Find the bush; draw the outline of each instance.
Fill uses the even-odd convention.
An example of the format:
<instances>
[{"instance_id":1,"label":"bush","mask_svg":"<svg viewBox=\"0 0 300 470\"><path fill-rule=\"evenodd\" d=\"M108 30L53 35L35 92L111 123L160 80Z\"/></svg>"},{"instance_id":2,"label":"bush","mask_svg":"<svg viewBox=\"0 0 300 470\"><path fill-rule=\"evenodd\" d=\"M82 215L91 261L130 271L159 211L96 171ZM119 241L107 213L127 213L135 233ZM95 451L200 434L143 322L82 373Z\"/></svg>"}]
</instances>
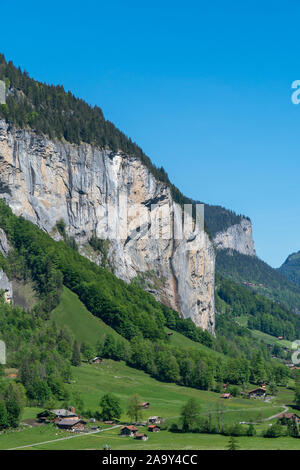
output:
<instances>
[{"instance_id":1,"label":"bush","mask_svg":"<svg viewBox=\"0 0 300 470\"><path fill-rule=\"evenodd\" d=\"M282 434L282 429L280 424L278 423L271 425L264 433L263 431L263 437L268 438L277 438L281 436Z\"/></svg>"}]
</instances>

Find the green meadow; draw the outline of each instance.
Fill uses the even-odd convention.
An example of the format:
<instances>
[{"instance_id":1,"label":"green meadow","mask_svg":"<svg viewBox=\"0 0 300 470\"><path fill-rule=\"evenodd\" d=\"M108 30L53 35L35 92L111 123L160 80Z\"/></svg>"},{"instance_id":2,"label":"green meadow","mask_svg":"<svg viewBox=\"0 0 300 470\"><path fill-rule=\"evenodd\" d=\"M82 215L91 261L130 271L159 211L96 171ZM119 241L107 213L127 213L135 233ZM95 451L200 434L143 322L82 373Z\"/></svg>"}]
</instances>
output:
<instances>
[{"instance_id":1,"label":"green meadow","mask_svg":"<svg viewBox=\"0 0 300 470\"><path fill-rule=\"evenodd\" d=\"M257 422L281 412L283 404L290 405L293 401L293 388L280 388L278 395L268 403L258 399L234 398L228 400L222 399L219 393L190 388L170 383L159 382L142 371L129 367L123 362L105 359L101 364L83 364L79 367L72 367L72 381L67 386L71 392L79 392L84 402L84 408L94 412L98 410L101 397L106 393L112 393L119 398L123 412L121 418L122 423L128 422L126 411L128 399L133 394L139 394L142 401L150 401L150 408L144 411L143 420L152 415L165 417L167 426L178 421L182 407L192 396L200 403L200 416L204 418L210 416L215 419L222 408L224 424L232 424L247 421ZM184 434L174 433L164 430L157 434L148 432L149 439L145 442L126 437L121 437L119 428L105 430L96 434L78 435L59 430L53 425L30 426L30 422L41 408L25 408L22 420L24 424L20 429L0 435L0 449L10 449L24 446L28 449L101 449L106 443L115 449L225 449L228 442L228 437L219 435L190 433ZM98 318L94 317L71 291L64 287L61 303L52 313L52 318L59 327L66 326L79 342L85 341L95 346L98 340L109 334L121 338L117 333ZM299 440L286 437L268 439L260 437L261 433L271 422L263 422L256 425L258 437L237 437L240 449L299 449ZM175 332L169 338L170 343L177 347L201 350L205 354L222 355ZM145 433L145 428L141 426L140 431Z\"/></svg>"}]
</instances>

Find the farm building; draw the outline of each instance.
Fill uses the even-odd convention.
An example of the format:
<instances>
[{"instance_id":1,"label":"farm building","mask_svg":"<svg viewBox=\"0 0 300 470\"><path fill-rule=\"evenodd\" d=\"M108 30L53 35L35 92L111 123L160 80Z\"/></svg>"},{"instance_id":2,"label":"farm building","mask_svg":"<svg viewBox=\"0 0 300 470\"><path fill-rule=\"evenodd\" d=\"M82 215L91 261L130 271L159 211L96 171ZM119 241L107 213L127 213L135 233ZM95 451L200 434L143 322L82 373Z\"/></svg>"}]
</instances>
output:
<instances>
[{"instance_id":1,"label":"farm building","mask_svg":"<svg viewBox=\"0 0 300 470\"><path fill-rule=\"evenodd\" d=\"M251 398L261 398L266 396L266 389L263 387L259 387L257 388L252 390L248 393L248 397Z\"/></svg>"},{"instance_id":2,"label":"farm building","mask_svg":"<svg viewBox=\"0 0 300 470\"><path fill-rule=\"evenodd\" d=\"M150 403L148 402L143 402L139 404L140 407L146 409L148 409L150 407Z\"/></svg>"},{"instance_id":3,"label":"farm building","mask_svg":"<svg viewBox=\"0 0 300 470\"><path fill-rule=\"evenodd\" d=\"M223 393L222 395L221 393L221 398L228 399L232 398L232 395L229 393Z\"/></svg>"},{"instance_id":4,"label":"farm building","mask_svg":"<svg viewBox=\"0 0 300 470\"><path fill-rule=\"evenodd\" d=\"M103 359L100 357L95 357L92 361L92 363L97 363L98 364L103 362Z\"/></svg>"},{"instance_id":5,"label":"farm building","mask_svg":"<svg viewBox=\"0 0 300 470\"><path fill-rule=\"evenodd\" d=\"M148 438L147 434L141 433L136 433L135 438L136 439L146 441L148 440Z\"/></svg>"},{"instance_id":6,"label":"farm building","mask_svg":"<svg viewBox=\"0 0 300 470\"><path fill-rule=\"evenodd\" d=\"M156 425L152 425L148 426L148 431L153 432L158 432L160 431L160 427Z\"/></svg>"},{"instance_id":7,"label":"farm building","mask_svg":"<svg viewBox=\"0 0 300 470\"><path fill-rule=\"evenodd\" d=\"M43 423L47 423L55 420L56 417L55 414L48 410L45 410L37 414L37 418L39 422Z\"/></svg>"},{"instance_id":8,"label":"farm building","mask_svg":"<svg viewBox=\"0 0 300 470\"><path fill-rule=\"evenodd\" d=\"M66 418L64 419L62 419L58 422L57 423L58 428L61 429L71 431L81 431L85 429L86 422L80 419Z\"/></svg>"},{"instance_id":9,"label":"farm building","mask_svg":"<svg viewBox=\"0 0 300 470\"><path fill-rule=\"evenodd\" d=\"M123 426L121 429L121 433L119 433L123 436L128 436L132 437L135 436L138 430L135 426L131 425L127 425L129 426Z\"/></svg>"},{"instance_id":10,"label":"farm building","mask_svg":"<svg viewBox=\"0 0 300 470\"><path fill-rule=\"evenodd\" d=\"M55 415L58 418L64 418L77 417L76 412L75 414L75 409L74 407L70 407L70 409L57 409L51 410L51 413Z\"/></svg>"},{"instance_id":11,"label":"farm building","mask_svg":"<svg viewBox=\"0 0 300 470\"><path fill-rule=\"evenodd\" d=\"M152 416L148 418L149 425L150 424L162 424L165 420L164 418L156 416Z\"/></svg>"},{"instance_id":12,"label":"farm building","mask_svg":"<svg viewBox=\"0 0 300 470\"><path fill-rule=\"evenodd\" d=\"M295 413L283 413L278 416L278 420L280 420L281 424L287 424L288 421L294 421L298 423L300 422L300 417Z\"/></svg>"}]
</instances>

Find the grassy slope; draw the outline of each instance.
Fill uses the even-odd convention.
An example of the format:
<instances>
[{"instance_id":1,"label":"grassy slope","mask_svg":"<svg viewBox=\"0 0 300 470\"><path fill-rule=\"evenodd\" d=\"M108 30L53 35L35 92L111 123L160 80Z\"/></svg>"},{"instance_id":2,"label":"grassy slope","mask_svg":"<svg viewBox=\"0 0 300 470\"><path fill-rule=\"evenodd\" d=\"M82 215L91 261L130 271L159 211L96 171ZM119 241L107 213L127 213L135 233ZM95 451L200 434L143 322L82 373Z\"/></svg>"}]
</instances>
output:
<instances>
[{"instance_id":1,"label":"grassy slope","mask_svg":"<svg viewBox=\"0 0 300 470\"><path fill-rule=\"evenodd\" d=\"M261 401L237 398L227 401L220 398L220 394L176 385L172 383L159 382L143 372L129 367L122 362L117 362L110 360L104 360L103 364L85 365L79 368L73 368L74 382L69 386L73 389L80 392L87 408L97 409L101 396L108 392L115 394L120 399L122 408L126 411L127 400L130 395L137 393L141 396L142 400L150 402L150 409L144 412L145 418L154 415L166 417L168 422L173 422L179 416L181 407L191 396L199 400L201 407L201 414L205 415L210 409L213 413L216 404L223 404L227 411L225 421L232 422L254 418L261 412L265 417L274 414L278 408ZM124 412L122 420L128 419Z\"/></svg>"},{"instance_id":2,"label":"grassy slope","mask_svg":"<svg viewBox=\"0 0 300 470\"><path fill-rule=\"evenodd\" d=\"M221 399L219 394L194 389L157 381L142 371L131 368L120 362L105 360L103 364L85 365L73 369L74 381L68 386L73 390L79 391L85 403L85 407L94 410L99 409L99 400L104 393L111 392L120 398L122 407L125 411L128 397L134 393L138 393L144 401L150 401L150 409L145 411L144 418L153 415L164 416L167 420L167 424L177 421L181 407L191 396L199 400L203 418L210 411L215 415L217 405L225 406L224 423L231 423L265 418L281 411L282 399L276 399L273 405L259 400L235 399L228 401ZM97 435L81 436L74 439L41 445L32 449L101 449L104 443L108 443L115 449L224 449L228 441L227 437L215 435L194 434L184 435L171 433L164 431L158 434L149 434L149 439L146 443L127 438L120 438L118 430L112 430ZM88 341L94 345L100 337L108 333L119 336L116 332L106 325L99 319L90 314L75 294L65 287L60 304L53 313L53 318L59 326L67 326L79 341ZM69 435L50 425L36 428L27 428L20 432L10 433L0 436L0 450L59 438ZM255 438L238 438L242 449L267 448L273 449L282 448L296 449L299 441L289 438L271 439ZM217 354L200 344L192 341L178 333L174 332L170 339L170 343L178 347L197 348L206 353ZM34 408L27 408L22 419L34 417L38 410ZM122 418L125 422L128 419L124 411ZM266 423L257 428L267 427ZM287 404L288 397L284 397Z\"/></svg>"},{"instance_id":3,"label":"grassy slope","mask_svg":"<svg viewBox=\"0 0 300 470\"><path fill-rule=\"evenodd\" d=\"M172 346L184 349L195 349L202 352L207 355L213 356L224 357L224 355L216 351L214 351L206 346L194 341L179 333L166 328L167 333L168 332L172 332L172 336L169 337L169 341Z\"/></svg>"},{"instance_id":4,"label":"grassy slope","mask_svg":"<svg viewBox=\"0 0 300 470\"><path fill-rule=\"evenodd\" d=\"M73 334L80 343L84 341L96 346L96 344L99 339L103 339L105 335L110 334L120 339L124 339L114 330L103 322L101 319L94 316L90 313L79 299L77 295L70 291L68 288L64 287L61 300L59 304L51 314L51 317L56 323L60 327L66 326Z\"/></svg>"},{"instance_id":5,"label":"grassy slope","mask_svg":"<svg viewBox=\"0 0 300 470\"><path fill-rule=\"evenodd\" d=\"M276 337L268 334L257 330L248 329L251 333L254 336L260 339L265 343L271 345L277 344L280 347L286 347L290 349L291 349L292 343L291 341L283 339L284 340L280 340ZM248 321L249 316L245 315L243 315L236 318L236 322L242 326L247 327Z\"/></svg>"},{"instance_id":6,"label":"grassy slope","mask_svg":"<svg viewBox=\"0 0 300 470\"><path fill-rule=\"evenodd\" d=\"M175 434L165 431L158 433L148 433L149 438L147 442L138 441L129 437L120 437L118 429L88 436L78 436L73 439L44 444L27 448L35 450L101 450L105 444L109 444L113 450L221 450L225 450L228 443L229 438L225 436L205 434ZM283 437L275 439L268 439L257 436L258 437L238 437L237 440L240 450L299 450L299 439L295 439L288 437ZM2 446L0 440L0 449L7 449L33 443L40 443L49 440L59 439L66 435L65 431L60 431L44 426L46 427L28 429L26 437L26 442L17 444L15 439L12 434L5 436L6 442L6 447Z\"/></svg>"},{"instance_id":7,"label":"grassy slope","mask_svg":"<svg viewBox=\"0 0 300 470\"><path fill-rule=\"evenodd\" d=\"M201 415L206 416L209 410L215 415L217 403L225 406L224 422L229 423L248 420L255 420L270 416L281 411L280 400L273 405L260 400L234 399L227 401L221 399L219 394L178 386L174 384L158 382L143 372L130 368L123 363L110 360L104 360L103 364L93 365L84 365L78 368L73 368L74 381L69 387L80 392L88 408L97 409L100 398L104 393L109 392L113 393L119 397L123 408L126 408L127 398L134 393L139 393L143 400L150 400L150 409L144 411L144 418L154 415L159 415L167 418L167 424L178 420L181 406L186 402L189 397L194 397L199 400L201 407ZM146 443L127 438L119 437L119 430L111 430L96 435L82 436L68 440L44 444L32 448L37 449L101 449L106 442L115 449L224 449L228 441L228 437L215 435L193 434L174 434L167 431L163 431L157 435L149 433L149 439ZM42 442L68 436L69 433L59 431L50 425L7 434L0 436L0 449L4 449ZM258 438L237 438L243 449L259 448L297 448L299 442L293 438L266 439ZM258 432L267 427L267 423L258 426ZM26 417L32 417L31 410L26 410ZM128 419L124 413L121 420ZM139 430L145 431L144 427Z\"/></svg>"},{"instance_id":8,"label":"grassy slope","mask_svg":"<svg viewBox=\"0 0 300 470\"><path fill-rule=\"evenodd\" d=\"M51 317L56 323L60 327L66 326L73 334L80 343L84 341L94 345L107 334L111 334L117 338L125 340L113 329L104 323L101 319L94 316L90 313L79 299L77 295L70 291L68 288L64 287L61 300L56 309L51 313ZM220 353L216 352L197 342L195 342L181 334L177 332L172 331L172 336L170 336L169 341L170 345L181 348L191 349L195 349L199 350L205 354L212 355L216 355L220 356ZM166 328L166 331L171 331Z\"/></svg>"}]
</instances>

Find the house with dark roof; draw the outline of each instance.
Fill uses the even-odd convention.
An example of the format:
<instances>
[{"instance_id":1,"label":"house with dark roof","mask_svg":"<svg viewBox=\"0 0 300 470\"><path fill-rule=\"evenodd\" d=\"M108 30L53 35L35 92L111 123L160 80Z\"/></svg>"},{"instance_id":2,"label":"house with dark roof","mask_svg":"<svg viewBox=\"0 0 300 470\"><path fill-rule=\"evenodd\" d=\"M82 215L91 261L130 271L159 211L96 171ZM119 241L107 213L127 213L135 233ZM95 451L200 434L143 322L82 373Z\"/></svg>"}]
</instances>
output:
<instances>
[{"instance_id":1,"label":"house with dark roof","mask_svg":"<svg viewBox=\"0 0 300 470\"><path fill-rule=\"evenodd\" d=\"M98 364L103 362L103 359L102 358L97 356L98 357L93 358L92 363L96 364L94 363L97 363Z\"/></svg>"},{"instance_id":2,"label":"house with dark roof","mask_svg":"<svg viewBox=\"0 0 300 470\"><path fill-rule=\"evenodd\" d=\"M148 402L143 402L139 404L140 407L146 409L148 409L150 407L150 403Z\"/></svg>"},{"instance_id":3,"label":"house with dark roof","mask_svg":"<svg viewBox=\"0 0 300 470\"><path fill-rule=\"evenodd\" d=\"M152 416L148 418L149 425L150 424L163 424L165 421L165 419L161 417L156 416Z\"/></svg>"},{"instance_id":4,"label":"house with dark roof","mask_svg":"<svg viewBox=\"0 0 300 470\"><path fill-rule=\"evenodd\" d=\"M148 438L147 434L141 433L136 433L135 435L135 439L146 441L148 440Z\"/></svg>"},{"instance_id":5,"label":"house with dark roof","mask_svg":"<svg viewBox=\"0 0 300 470\"><path fill-rule=\"evenodd\" d=\"M120 434L123 436L128 436L132 437L135 436L138 431L138 429L133 425L129 425L127 426L122 426L121 429Z\"/></svg>"},{"instance_id":6,"label":"house with dark roof","mask_svg":"<svg viewBox=\"0 0 300 470\"><path fill-rule=\"evenodd\" d=\"M67 430L72 432L77 431L82 431L84 430L87 422L81 419L66 418L64 419L60 419L57 423L58 428L60 429Z\"/></svg>"},{"instance_id":7,"label":"house with dark roof","mask_svg":"<svg viewBox=\"0 0 300 470\"><path fill-rule=\"evenodd\" d=\"M278 416L278 420L282 423L280 424L286 424L290 421L294 421L297 423L299 423L300 421L300 417L295 413L282 413Z\"/></svg>"},{"instance_id":8,"label":"house with dark roof","mask_svg":"<svg viewBox=\"0 0 300 470\"><path fill-rule=\"evenodd\" d=\"M71 409L55 409L51 410L51 414L52 413L58 418L76 417L78 417L77 416L75 412L75 408L71 407L69 408Z\"/></svg>"},{"instance_id":9,"label":"house with dark roof","mask_svg":"<svg viewBox=\"0 0 300 470\"><path fill-rule=\"evenodd\" d=\"M248 393L248 397L251 398L262 398L266 396L266 389L263 387L259 387L257 388L252 390Z\"/></svg>"}]
</instances>

